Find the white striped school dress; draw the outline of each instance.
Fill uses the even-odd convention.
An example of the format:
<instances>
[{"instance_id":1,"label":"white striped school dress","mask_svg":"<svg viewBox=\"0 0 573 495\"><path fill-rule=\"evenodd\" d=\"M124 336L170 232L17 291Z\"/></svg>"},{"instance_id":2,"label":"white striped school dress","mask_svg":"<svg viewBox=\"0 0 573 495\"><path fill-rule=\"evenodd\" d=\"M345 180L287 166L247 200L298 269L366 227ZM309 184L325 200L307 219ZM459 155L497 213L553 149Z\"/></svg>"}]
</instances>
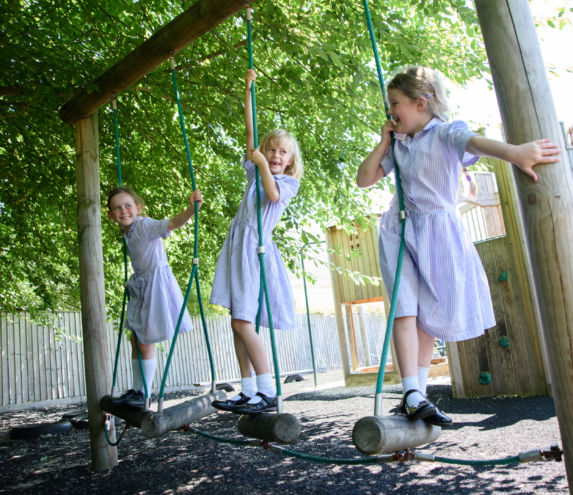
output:
<instances>
[{"instance_id":1,"label":"white striped school dress","mask_svg":"<svg viewBox=\"0 0 573 495\"><path fill-rule=\"evenodd\" d=\"M137 217L125 237L134 273L130 278L127 285L130 295L130 299L127 305L125 327L135 332L138 341L144 344L152 344L173 338L184 298L180 288L168 265L165 249L162 239L168 237L170 233L167 229L170 219L156 220L145 217ZM179 328L179 333L186 332L194 328L186 308Z\"/></svg>"},{"instance_id":2,"label":"white striped school dress","mask_svg":"<svg viewBox=\"0 0 573 495\"><path fill-rule=\"evenodd\" d=\"M243 162L247 177L247 186L236 215L231 224L230 230L217 261L210 299L210 303L229 308L233 319L255 322L258 309L260 278L260 265L257 249L259 244L258 233L256 198L255 164L248 160ZM280 200L272 203L265 194L261 182L261 205L263 236L265 251L265 270L270 297L273 327L277 329L295 329L295 305L287 273L279 251L272 239L272 232L290 201L297 193L300 182L293 177L283 174L273 176L280 191ZM263 299L260 325L269 327L266 304Z\"/></svg>"},{"instance_id":3,"label":"white striped school dress","mask_svg":"<svg viewBox=\"0 0 573 495\"><path fill-rule=\"evenodd\" d=\"M418 327L430 335L446 341L458 341L477 337L496 324L486 275L476 250L462 223L456 208L460 168L476 162L478 158L465 152L468 140L474 135L463 121L444 122L434 117L419 133L396 140L395 152L399 168L407 217L405 236L406 245L398 298L396 317L416 316ZM393 291L401 231L397 193L388 211L383 214L380 224L380 263L384 281L390 298ZM381 164L386 175L394 169L393 153L389 150Z\"/></svg>"}]
</instances>

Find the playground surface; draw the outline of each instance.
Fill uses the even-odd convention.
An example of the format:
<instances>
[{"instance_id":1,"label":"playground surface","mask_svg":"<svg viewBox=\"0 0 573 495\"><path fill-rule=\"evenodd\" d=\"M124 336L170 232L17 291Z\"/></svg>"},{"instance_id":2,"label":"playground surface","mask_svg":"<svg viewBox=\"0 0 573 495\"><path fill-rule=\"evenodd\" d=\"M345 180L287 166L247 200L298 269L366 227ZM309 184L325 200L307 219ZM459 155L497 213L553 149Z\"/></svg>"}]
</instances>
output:
<instances>
[{"instance_id":1,"label":"playground surface","mask_svg":"<svg viewBox=\"0 0 573 495\"><path fill-rule=\"evenodd\" d=\"M0 428L0 494L31 493L38 495L64 493L153 494L275 494L457 494L542 494L569 493L564 462L547 461L486 467L427 462L413 460L371 465L326 464L287 456L258 446L244 446L218 442L191 432L176 431L154 439L144 438L138 429L130 429L118 447L119 465L111 471L97 473L91 470L89 432L85 429L28 440L9 439L9 429L23 424L56 422L65 414L83 410L76 404L72 406L2 413ZM546 449L561 442L553 401L550 397L466 399L453 399L448 377L429 380L428 396L455 420L454 428L443 431L433 444L421 447L417 451L452 459L471 460L501 459L532 449ZM303 375L305 380L282 385L284 411L296 415L301 423L301 436L289 449L315 456L345 459L364 458L352 444L352 428L359 418L373 414L375 387L342 387L342 374L339 370L318 374L318 389L314 389L313 374ZM230 413L216 413L191 425L214 436L245 440L236 429L237 417ZM402 391L398 385L386 385L384 389L383 409L385 414L399 403ZM182 399L185 393L171 395Z\"/></svg>"}]
</instances>

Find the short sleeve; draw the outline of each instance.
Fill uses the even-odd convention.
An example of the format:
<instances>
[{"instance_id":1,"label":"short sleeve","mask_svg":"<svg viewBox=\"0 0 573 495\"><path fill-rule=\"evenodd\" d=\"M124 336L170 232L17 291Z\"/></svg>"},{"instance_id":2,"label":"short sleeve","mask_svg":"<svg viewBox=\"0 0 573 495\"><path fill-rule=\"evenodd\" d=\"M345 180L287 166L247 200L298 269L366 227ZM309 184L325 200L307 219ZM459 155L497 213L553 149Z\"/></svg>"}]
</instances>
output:
<instances>
[{"instance_id":1,"label":"short sleeve","mask_svg":"<svg viewBox=\"0 0 573 495\"><path fill-rule=\"evenodd\" d=\"M385 177L386 176L391 172L392 172L394 168L394 164L393 151L389 145L380 164L384 172Z\"/></svg>"},{"instance_id":2,"label":"short sleeve","mask_svg":"<svg viewBox=\"0 0 573 495\"><path fill-rule=\"evenodd\" d=\"M138 236L148 241L152 241L158 238L168 238L171 231L168 230L169 219L156 220L146 217L138 221L135 227Z\"/></svg>"},{"instance_id":3,"label":"short sleeve","mask_svg":"<svg viewBox=\"0 0 573 495\"><path fill-rule=\"evenodd\" d=\"M280 201L290 201L297 194L300 184L299 180L291 176L283 174L278 175L274 176L275 180L280 192Z\"/></svg>"},{"instance_id":4,"label":"short sleeve","mask_svg":"<svg viewBox=\"0 0 573 495\"><path fill-rule=\"evenodd\" d=\"M465 122L457 120L452 122L448 127L447 125L448 130L447 139L448 145L454 148L459 159L463 166L469 166L475 163L480 158L465 151L466 149L468 141L477 134L470 130Z\"/></svg>"}]
</instances>

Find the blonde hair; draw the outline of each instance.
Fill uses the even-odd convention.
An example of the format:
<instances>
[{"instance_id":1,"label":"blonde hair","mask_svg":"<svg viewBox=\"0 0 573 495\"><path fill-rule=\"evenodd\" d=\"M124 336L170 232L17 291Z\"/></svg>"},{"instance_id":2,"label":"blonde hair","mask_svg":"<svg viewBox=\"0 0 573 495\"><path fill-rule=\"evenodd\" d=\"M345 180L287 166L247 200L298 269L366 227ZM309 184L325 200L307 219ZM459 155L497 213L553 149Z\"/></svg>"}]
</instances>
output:
<instances>
[{"instance_id":1,"label":"blonde hair","mask_svg":"<svg viewBox=\"0 0 573 495\"><path fill-rule=\"evenodd\" d=\"M285 169L284 173L299 180L302 178L303 172L303 166L300 148L296 139L291 133L283 129L277 129L264 136L259 146L259 149L264 155L272 142L286 144L289 148L292 155L292 162Z\"/></svg>"},{"instance_id":2,"label":"blonde hair","mask_svg":"<svg viewBox=\"0 0 573 495\"><path fill-rule=\"evenodd\" d=\"M443 121L449 121L448 108L445 84L444 78L440 72L423 66L408 67L393 77L387 87L389 89L396 89L411 99L416 100L420 97L426 98L428 111L434 116Z\"/></svg>"}]
</instances>

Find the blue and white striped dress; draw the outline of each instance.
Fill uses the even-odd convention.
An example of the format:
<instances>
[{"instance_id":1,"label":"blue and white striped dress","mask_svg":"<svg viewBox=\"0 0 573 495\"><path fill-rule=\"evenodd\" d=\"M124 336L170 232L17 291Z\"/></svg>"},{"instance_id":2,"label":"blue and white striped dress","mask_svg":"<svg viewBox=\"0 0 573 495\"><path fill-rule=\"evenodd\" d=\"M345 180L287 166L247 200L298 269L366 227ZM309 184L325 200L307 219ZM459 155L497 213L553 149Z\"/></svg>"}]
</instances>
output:
<instances>
[{"instance_id":1,"label":"blue and white striped dress","mask_svg":"<svg viewBox=\"0 0 573 495\"><path fill-rule=\"evenodd\" d=\"M165 248L162 239L167 238L170 233L168 229L169 219L159 220L139 216L131 226L128 233L124 234L134 272L128 281L127 285L130 295L130 299L127 305L125 327L135 332L138 341L144 344L152 344L173 338L184 299L180 288L168 264ZM186 332L194 328L186 308L180 326L179 333Z\"/></svg>"},{"instance_id":2,"label":"blue and white striped dress","mask_svg":"<svg viewBox=\"0 0 573 495\"><path fill-rule=\"evenodd\" d=\"M248 160L243 162L247 177L247 186L236 215L231 224L229 233L224 243L217 262L210 299L210 303L229 308L233 319L238 319L255 323L257 314L260 282L260 264L257 250L259 246L256 198L255 164ZM265 249L265 270L270 297L273 327L277 329L295 329L295 306L287 273L279 251L272 239L272 232L290 201L297 193L300 183L296 178L283 174L273 176L280 191L280 200L271 203L260 185L263 236ZM260 325L269 327L266 304L263 299Z\"/></svg>"},{"instance_id":3,"label":"blue and white striped dress","mask_svg":"<svg viewBox=\"0 0 573 495\"><path fill-rule=\"evenodd\" d=\"M458 341L477 337L496 324L486 275L476 250L462 223L456 208L460 168L476 162L478 158L465 152L467 143L474 134L463 121L444 122L434 117L418 134L395 140L395 153L399 168L407 217L405 235L406 244L396 312L396 317L417 316L417 326L430 335L448 341ZM401 231L397 193L381 219L379 247L381 269L389 297L393 292ZM394 169L393 153L391 149L380 163L386 175Z\"/></svg>"}]
</instances>

